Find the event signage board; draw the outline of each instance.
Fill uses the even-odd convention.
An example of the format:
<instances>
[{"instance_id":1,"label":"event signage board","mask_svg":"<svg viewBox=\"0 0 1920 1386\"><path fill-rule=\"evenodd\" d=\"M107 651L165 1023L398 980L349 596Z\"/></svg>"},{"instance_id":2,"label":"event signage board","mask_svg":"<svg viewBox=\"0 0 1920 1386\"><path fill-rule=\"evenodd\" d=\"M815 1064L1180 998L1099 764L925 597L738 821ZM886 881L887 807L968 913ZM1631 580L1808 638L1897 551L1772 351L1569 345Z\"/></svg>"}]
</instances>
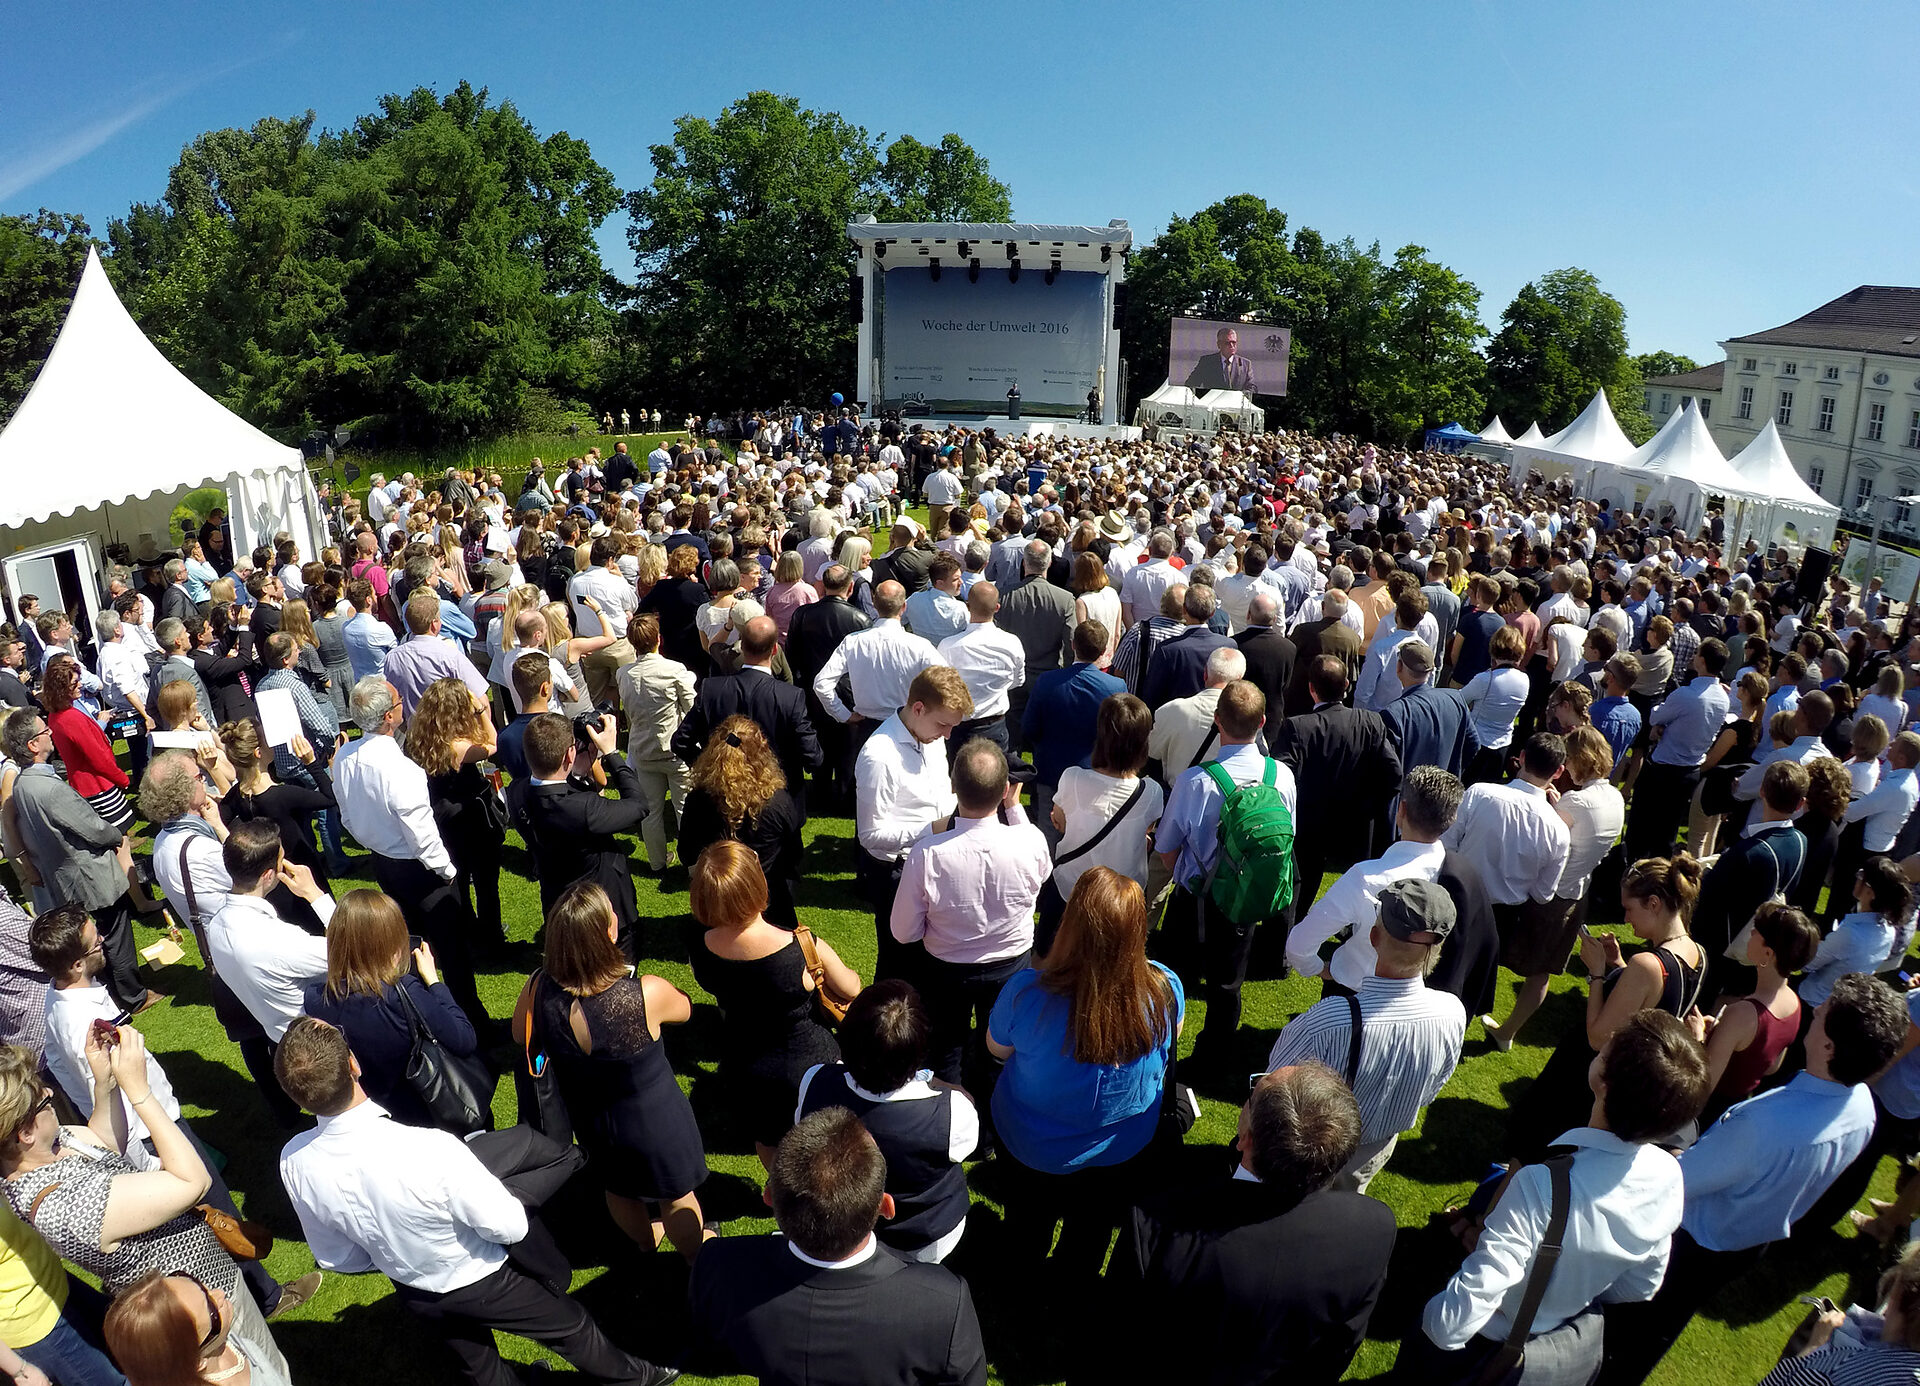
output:
<instances>
[{"instance_id":1,"label":"event signage board","mask_svg":"<svg viewBox=\"0 0 1920 1386\"><path fill-rule=\"evenodd\" d=\"M950 265L937 282L926 267L886 270L879 350L884 403L895 407L924 405L932 412L1004 414L1008 409L1007 391L1017 384L1024 412L1071 417L1086 409L1088 392L1099 386L1105 348L1105 275L1061 270L1049 285L1043 270L1025 267L1016 283L1003 267L982 271L977 281Z\"/></svg>"},{"instance_id":2,"label":"event signage board","mask_svg":"<svg viewBox=\"0 0 1920 1386\"><path fill-rule=\"evenodd\" d=\"M1252 394L1286 395L1291 329L1267 324L1217 321L1194 318L1171 319L1168 380L1195 390L1230 389Z\"/></svg>"},{"instance_id":3,"label":"event signage board","mask_svg":"<svg viewBox=\"0 0 1920 1386\"><path fill-rule=\"evenodd\" d=\"M1847 579L1856 593L1864 591L1869 576L1879 576L1883 581L1883 591L1894 600L1905 601L1920 580L1920 556L1883 544L1878 551L1872 572L1868 571L1868 559L1874 548L1868 540L1854 536L1850 541L1839 565L1841 575Z\"/></svg>"}]
</instances>

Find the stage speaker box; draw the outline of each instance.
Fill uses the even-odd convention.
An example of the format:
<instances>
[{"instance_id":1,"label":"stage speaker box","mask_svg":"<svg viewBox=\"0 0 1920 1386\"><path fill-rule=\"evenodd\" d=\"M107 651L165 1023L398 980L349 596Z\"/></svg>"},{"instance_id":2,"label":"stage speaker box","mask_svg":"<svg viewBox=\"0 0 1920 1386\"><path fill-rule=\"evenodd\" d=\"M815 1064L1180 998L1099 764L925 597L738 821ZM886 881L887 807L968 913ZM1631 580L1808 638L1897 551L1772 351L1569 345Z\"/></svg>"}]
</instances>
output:
<instances>
[{"instance_id":1,"label":"stage speaker box","mask_svg":"<svg viewBox=\"0 0 1920 1386\"><path fill-rule=\"evenodd\" d=\"M1809 548L1803 552L1795 589L1797 599L1804 603L1818 603L1822 600L1833 565L1833 555L1829 550Z\"/></svg>"},{"instance_id":2,"label":"stage speaker box","mask_svg":"<svg viewBox=\"0 0 1920 1386\"><path fill-rule=\"evenodd\" d=\"M848 302L851 322L856 325L864 323L865 301L863 275L855 274L850 277L849 283Z\"/></svg>"},{"instance_id":3,"label":"stage speaker box","mask_svg":"<svg viewBox=\"0 0 1920 1386\"><path fill-rule=\"evenodd\" d=\"M1111 329L1117 331L1122 327L1128 292L1128 285L1124 281L1114 285Z\"/></svg>"}]
</instances>

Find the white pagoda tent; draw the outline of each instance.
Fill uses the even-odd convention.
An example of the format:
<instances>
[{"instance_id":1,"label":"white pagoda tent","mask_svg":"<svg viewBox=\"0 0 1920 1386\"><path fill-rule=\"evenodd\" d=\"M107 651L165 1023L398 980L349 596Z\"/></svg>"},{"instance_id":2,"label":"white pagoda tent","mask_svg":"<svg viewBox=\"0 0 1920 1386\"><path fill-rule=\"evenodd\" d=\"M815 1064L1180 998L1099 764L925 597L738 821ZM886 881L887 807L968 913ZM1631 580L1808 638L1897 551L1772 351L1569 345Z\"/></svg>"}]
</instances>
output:
<instances>
[{"instance_id":1,"label":"white pagoda tent","mask_svg":"<svg viewBox=\"0 0 1920 1386\"><path fill-rule=\"evenodd\" d=\"M1516 448L1521 447L1539 447L1544 446L1546 440L1536 420L1517 438L1513 440L1513 444Z\"/></svg>"},{"instance_id":2,"label":"white pagoda tent","mask_svg":"<svg viewBox=\"0 0 1920 1386\"><path fill-rule=\"evenodd\" d=\"M217 486L226 490L234 551L245 552L283 529L292 532L304 558L316 557L325 540L322 512L298 449L278 442L222 406L176 369L142 333L114 292L97 254L91 250L72 304L47 361L0 437L0 564L12 598L25 590L41 596L45 609L84 607L89 620L99 607L104 544L118 540L134 550L175 547L170 514L190 490Z\"/></svg>"},{"instance_id":3,"label":"white pagoda tent","mask_svg":"<svg viewBox=\"0 0 1920 1386\"><path fill-rule=\"evenodd\" d=\"M1523 482L1528 470L1536 470L1548 481L1571 474L1577 486L1584 485L1597 465L1621 462L1635 451L1635 446L1619 427L1610 408L1605 390L1601 387L1579 416L1563 430L1536 443L1516 439L1512 452L1512 475L1516 485Z\"/></svg>"},{"instance_id":4,"label":"white pagoda tent","mask_svg":"<svg viewBox=\"0 0 1920 1386\"><path fill-rule=\"evenodd\" d=\"M1729 551L1736 551L1748 537L1757 539L1763 548L1772 543L1824 548L1832 543L1841 509L1821 496L1801 476L1781 442L1774 420L1769 417L1757 436L1729 462L1756 497L1743 516Z\"/></svg>"},{"instance_id":5,"label":"white pagoda tent","mask_svg":"<svg viewBox=\"0 0 1920 1386\"><path fill-rule=\"evenodd\" d=\"M1478 431L1479 440L1484 443L1506 445L1514 443L1514 439L1496 414L1489 422Z\"/></svg>"},{"instance_id":6,"label":"white pagoda tent","mask_svg":"<svg viewBox=\"0 0 1920 1386\"><path fill-rule=\"evenodd\" d=\"M1627 509L1671 506L1682 527L1691 531L1704 520L1708 498L1721 497L1730 515L1753 498L1752 484L1732 468L1718 448L1697 409L1690 402L1670 416L1655 436L1618 464L1602 463L1594 468L1588 494L1595 498L1606 498Z\"/></svg>"}]
</instances>

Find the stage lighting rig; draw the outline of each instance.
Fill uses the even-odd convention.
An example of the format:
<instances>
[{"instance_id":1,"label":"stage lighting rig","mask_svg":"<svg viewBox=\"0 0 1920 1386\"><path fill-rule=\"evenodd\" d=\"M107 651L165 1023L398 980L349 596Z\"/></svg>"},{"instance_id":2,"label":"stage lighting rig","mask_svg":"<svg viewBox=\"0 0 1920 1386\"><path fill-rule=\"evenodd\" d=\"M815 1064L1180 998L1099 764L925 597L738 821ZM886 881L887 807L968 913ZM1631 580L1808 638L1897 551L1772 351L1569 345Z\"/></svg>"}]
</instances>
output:
<instances>
[{"instance_id":1,"label":"stage lighting rig","mask_svg":"<svg viewBox=\"0 0 1920 1386\"><path fill-rule=\"evenodd\" d=\"M978 283L980 272L980 260L976 257L971 259L969 263L968 276L970 283Z\"/></svg>"},{"instance_id":2,"label":"stage lighting rig","mask_svg":"<svg viewBox=\"0 0 1920 1386\"><path fill-rule=\"evenodd\" d=\"M874 243L874 251L876 259L884 260L887 247L887 242L881 240Z\"/></svg>"},{"instance_id":3,"label":"stage lighting rig","mask_svg":"<svg viewBox=\"0 0 1920 1386\"><path fill-rule=\"evenodd\" d=\"M965 239L958 241L958 257L964 260L970 258L970 243Z\"/></svg>"},{"instance_id":4,"label":"stage lighting rig","mask_svg":"<svg viewBox=\"0 0 1920 1386\"><path fill-rule=\"evenodd\" d=\"M930 257L929 262L930 273L932 281L937 282L941 279L941 260L937 257Z\"/></svg>"}]
</instances>

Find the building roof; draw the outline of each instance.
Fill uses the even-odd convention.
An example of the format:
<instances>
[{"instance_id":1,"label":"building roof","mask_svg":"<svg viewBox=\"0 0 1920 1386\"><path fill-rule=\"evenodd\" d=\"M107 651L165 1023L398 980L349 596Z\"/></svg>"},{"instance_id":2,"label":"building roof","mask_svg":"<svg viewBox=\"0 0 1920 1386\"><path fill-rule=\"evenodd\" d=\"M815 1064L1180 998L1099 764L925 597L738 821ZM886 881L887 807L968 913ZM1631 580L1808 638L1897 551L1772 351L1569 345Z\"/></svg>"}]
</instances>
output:
<instances>
[{"instance_id":1,"label":"building roof","mask_svg":"<svg viewBox=\"0 0 1920 1386\"><path fill-rule=\"evenodd\" d=\"M1646 385L1658 385L1673 388L1701 390L1720 390L1723 386L1725 363L1723 359L1694 370L1677 374L1649 377L1642 383Z\"/></svg>"},{"instance_id":2,"label":"building roof","mask_svg":"<svg viewBox=\"0 0 1920 1386\"><path fill-rule=\"evenodd\" d=\"M1758 333L1732 338L1729 343L1797 346L1913 357L1920 357L1920 288L1863 285L1787 324Z\"/></svg>"}]
</instances>

